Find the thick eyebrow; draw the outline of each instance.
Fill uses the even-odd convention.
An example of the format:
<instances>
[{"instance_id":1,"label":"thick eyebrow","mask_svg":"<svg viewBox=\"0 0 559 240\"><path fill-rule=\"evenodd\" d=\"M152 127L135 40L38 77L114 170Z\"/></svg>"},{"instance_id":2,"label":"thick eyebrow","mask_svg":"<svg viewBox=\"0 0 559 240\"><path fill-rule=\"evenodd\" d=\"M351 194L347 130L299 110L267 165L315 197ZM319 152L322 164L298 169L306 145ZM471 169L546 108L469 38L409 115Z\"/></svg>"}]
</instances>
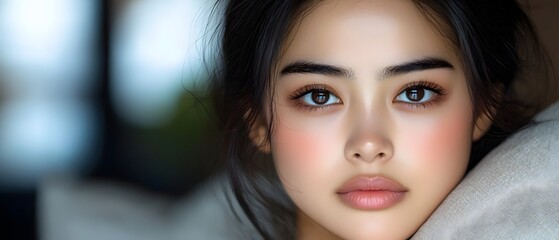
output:
<instances>
[{"instance_id":1,"label":"thick eyebrow","mask_svg":"<svg viewBox=\"0 0 559 240\"><path fill-rule=\"evenodd\" d=\"M318 74L336 77L341 77L350 79L353 78L353 71L350 69L332 65L316 63L308 61L296 61L283 68L280 72L282 76L290 74L300 73L305 74ZM412 72L441 68L454 69L454 66L448 61L441 58L433 57L428 57L397 65L387 67L382 70L379 79L383 79Z\"/></svg>"},{"instance_id":2,"label":"thick eyebrow","mask_svg":"<svg viewBox=\"0 0 559 240\"><path fill-rule=\"evenodd\" d=\"M290 74L299 73L319 74L324 75L336 77L352 78L353 74L351 70L336 66L324 64L315 63L307 61L297 61L288 65L280 71L282 76Z\"/></svg>"},{"instance_id":3,"label":"thick eyebrow","mask_svg":"<svg viewBox=\"0 0 559 240\"><path fill-rule=\"evenodd\" d=\"M454 69L454 66L448 61L441 58L432 57L428 57L397 65L388 67L383 70L381 74L380 79L384 79L390 77L404 74L417 71L421 71L433 69L442 68Z\"/></svg>"}]
</instances>

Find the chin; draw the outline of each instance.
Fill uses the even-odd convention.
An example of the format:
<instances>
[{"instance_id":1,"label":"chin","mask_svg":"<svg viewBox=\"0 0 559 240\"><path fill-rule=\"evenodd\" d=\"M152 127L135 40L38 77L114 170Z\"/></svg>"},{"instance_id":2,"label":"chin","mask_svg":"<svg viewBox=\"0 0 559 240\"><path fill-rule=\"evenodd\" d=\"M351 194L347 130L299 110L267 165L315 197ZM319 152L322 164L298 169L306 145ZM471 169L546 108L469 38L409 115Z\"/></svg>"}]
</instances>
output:
<instances>
[{"instance_id":1,"label":"chin","mask_svg":"<svg viewBox=\"0 0 559 240\"><path fill-rule=\"evenodd\" d=\"M381 227L375 227L367 226L360 229L352 229L349 231L345 231L338 235L341 239L356 240L366 240L375 239L392 240L392 239L396 240L409 239L413 234L413 232L409 233L400 229L393 229L389 230L385 228Z\"/></svg>"}]
</instances>

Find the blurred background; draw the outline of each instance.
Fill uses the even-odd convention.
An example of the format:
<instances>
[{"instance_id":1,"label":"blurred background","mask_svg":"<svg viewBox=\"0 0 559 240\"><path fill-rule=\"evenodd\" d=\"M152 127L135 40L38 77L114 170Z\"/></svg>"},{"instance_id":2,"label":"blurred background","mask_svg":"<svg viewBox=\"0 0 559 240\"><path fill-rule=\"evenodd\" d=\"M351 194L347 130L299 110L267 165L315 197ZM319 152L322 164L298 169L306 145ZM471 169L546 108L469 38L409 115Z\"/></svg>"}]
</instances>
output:
<instances>
[{"instance_id":1,"label":"blurred background","mask_svg":"<svg viewBox=\"0 0 559 240\"><path fill-rule=\"evenodd\" d=\"M87 180L102 180L133 186L147 192L173 197L184 196L216 170L216 150L218 142L211 110L206 102L204 85L206 77L203 53L208 51L207 37L204 37L209 18L210 2L201 0L0 0L0 239L33 239L37 237L38 192L44 182L54 178L67 178Z\"/></svg>"},{"instance_id":2,"label":"blurred background","mask_svg":"<svg viewBox=\"0 0 559 240\"><path fill-rule=\"evenodd\" d=\"M102 181L173 200L181 199L220 169L217 159L219 136L205 93L208 63L203 62L214 45L208 44L208 22L212 1L196 0L0 0L0 239L34 239L38 237L41 190L50 183L70 179L89 182ZM552 0L530 1L530 12L555 63L559 63L559 32L557 28L559 2Z\"/></svg>"}]
</instances>

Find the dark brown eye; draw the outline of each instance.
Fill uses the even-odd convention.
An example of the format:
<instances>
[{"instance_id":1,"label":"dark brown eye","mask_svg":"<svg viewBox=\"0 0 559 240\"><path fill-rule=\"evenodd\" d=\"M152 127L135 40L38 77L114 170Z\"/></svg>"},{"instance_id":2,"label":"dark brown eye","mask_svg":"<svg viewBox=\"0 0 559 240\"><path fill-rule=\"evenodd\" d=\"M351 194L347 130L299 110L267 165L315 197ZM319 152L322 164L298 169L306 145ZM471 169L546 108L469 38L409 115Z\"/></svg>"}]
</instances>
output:
<instances>
[{"instance_id":1,"label":"dark brown eye","mask_svg":"<svg viewBox=\"0 0 559 240\"><path fill-rule=\"evenodd\" d=\"M330 98L330 92L325 90L314 90L311 94L311 98L314 103L318 105L323 105L327 103Z\"/></svg>"},{"instance_id":2,"label":"dark brown eye","mask_svg":"<svg viewBox=\"0 0 559 240\"><path fill-rule=\"evenodd\" d=\"M406 96L410 101L414 102L418 102L422 100L424 98L425 94L425 89L416 87L417 88L411 88L407 90L406 91Z\"/></svg>"},{"instance_id":3,"label":"dark brown eye","mask_svg":"<svg viewBox=\"0 0 559 240\"><path fill-rule=\"evenodd\" d=\"M340 98L335 95L333 92L322 87L316 87L310 88L305 89L301 89L301 93L292 98L302 104L307 106L320 107L326 107L332 105L341 104L342 102Z\"/></svg>"},{"instance_id":4,"label":"dark brown eye","mask_svg":"<svg viewBox=\"0 0 559 240\"><path fill-rule=\"evenodd\" d=\"M438 85L430 82L421 81L417 82L413 82L405 85L403 90L400 91L393 101L394 103L407 104L408 106L419 107L419 106L423 107L428 105L432 103L437 103L441 96L445 95L446 91Z\"/></svg>"}]
</instances>

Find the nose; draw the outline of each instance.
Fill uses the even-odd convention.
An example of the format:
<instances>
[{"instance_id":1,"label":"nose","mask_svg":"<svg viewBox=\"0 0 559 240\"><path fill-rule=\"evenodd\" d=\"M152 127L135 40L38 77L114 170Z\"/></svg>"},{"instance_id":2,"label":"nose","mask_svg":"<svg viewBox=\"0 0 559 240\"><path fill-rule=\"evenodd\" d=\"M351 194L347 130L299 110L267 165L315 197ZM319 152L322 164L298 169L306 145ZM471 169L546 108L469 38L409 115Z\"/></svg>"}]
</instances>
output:
<instances>
[{"instance_id":1,"label":"nose","mask_svg":"<svg viewBox=\"0 0 559 240\"><path fill-rule=\"evenodd\" d=\"M367 162L369 163L377 161L386 161L392 158L394 152L392 143L385 133L381 130L380 126L371 127L376 124L362 124L354 129L353 133L347 140L345 148L345 155L346 159L352 162Z\"/></svg>"}]
</instances>

